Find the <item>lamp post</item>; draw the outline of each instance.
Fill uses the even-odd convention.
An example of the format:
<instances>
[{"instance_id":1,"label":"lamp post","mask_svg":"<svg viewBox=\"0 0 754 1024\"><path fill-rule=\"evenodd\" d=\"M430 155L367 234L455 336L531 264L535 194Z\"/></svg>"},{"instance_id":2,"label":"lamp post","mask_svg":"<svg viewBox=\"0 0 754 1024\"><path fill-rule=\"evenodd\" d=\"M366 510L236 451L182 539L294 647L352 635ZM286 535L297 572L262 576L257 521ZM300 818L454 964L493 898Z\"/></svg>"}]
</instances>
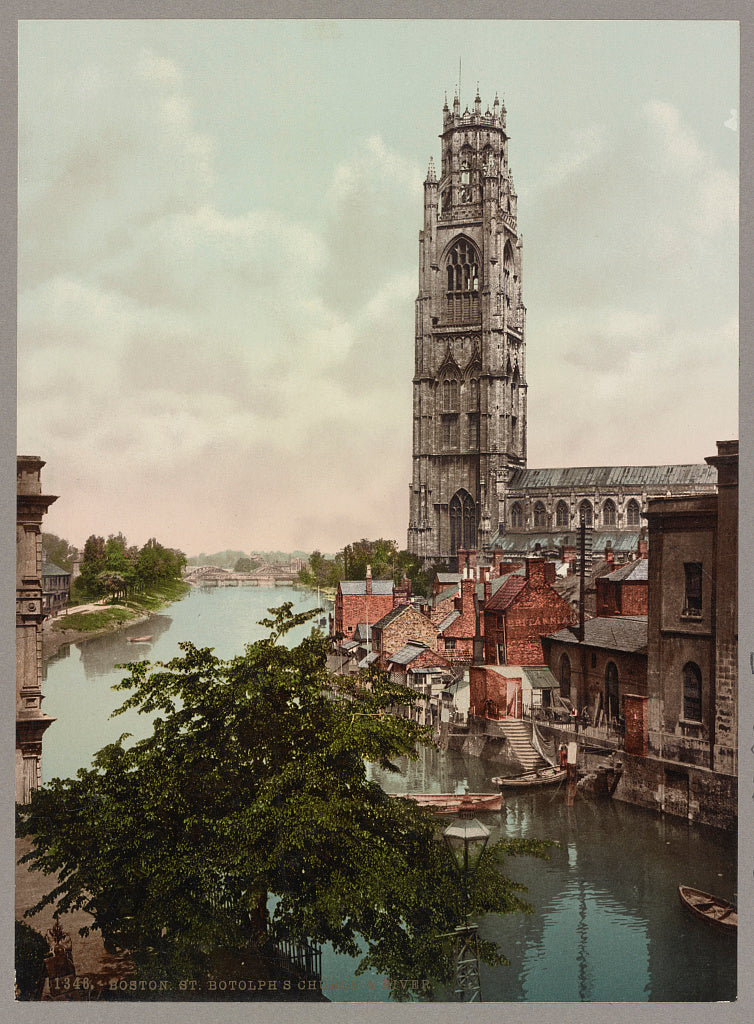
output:
<instances>
[{"instance_id":1,"label":"lamp post","mask_svg":"<svg viewBox=\"0 0 754 1024\"><path fill-rule=\"evenodd\" d=\"M446 845L453 857L453 863L462 880L464 924L455 929L455 977L454 994L459 1001L481 1001L481 989L478 951L477 928L469 923L469 877L476 872L490 835L489 830L474 817L470 801L462 800L459 816L444 830L443 837Z\"/></svg>"}]
</instances>

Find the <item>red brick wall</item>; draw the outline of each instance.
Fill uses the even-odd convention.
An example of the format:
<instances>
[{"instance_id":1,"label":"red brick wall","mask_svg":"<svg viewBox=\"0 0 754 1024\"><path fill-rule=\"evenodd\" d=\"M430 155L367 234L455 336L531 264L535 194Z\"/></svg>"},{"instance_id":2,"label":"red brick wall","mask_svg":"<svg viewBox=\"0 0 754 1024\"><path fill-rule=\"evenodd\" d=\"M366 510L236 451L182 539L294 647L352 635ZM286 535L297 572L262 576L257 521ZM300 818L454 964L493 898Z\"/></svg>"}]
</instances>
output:
<instances>
[{"instance_id":1,"label":"red brick wall","mask_svg":"<svg viewBox=\"0 0 754 1024\"><path fill-rule=\"evenodd\" d=\"M433 650L437 650L437 633L436 628L429 618L411 606L405 606L405 610L380 630L379 644L380 666L384 668L389 657L398 651L411 640L420 642L425 644Z\"/></svg>"},{"instance_id":2,"label":"red brick wall","mask_svg":"<svg viewBox=\"0 0 754 1024\"><path fill-rule=\"evenodd\" d=\"M506 663L517 665L543 665L547 662L540 637L556 632L573 622L573 613L569 605L555 591L547 580L554 567L552 563L532 561L527 562L527 583L505 612L505 641Z\"/></svg>"},{"instance_id":3,"label":"red brick wall","mask_svg":"<svg viewBox=\"0 0 754 1024\"><path fill-rule=\"evenodd\" d=\"M383 595L343 595L339 589L336 595L334 622L335 633L342 633L344 637L350 639L359 623L375 623L393 608L393 594Z\"/></svg>"},{"instance_id":4,"label":"red brick wall","mask_svg":"<svg viewBox=\"0 0 754 1024\"><path fill-rule=\"evenodd\" d=\"M480 666L473 666L469 669L470 689L470 707L471 713L479 717L504 717L509 704L513 715L516 705L515 696L522 686L522 679L507 678L498 673ZM492 702L493 707L489 707L488 701Z\"/></svg>"},{"instance_id":5,"label":"red brick wall","mask_svg":"<svg viewBox=\"0 0 754 1024\"><path fill-rule=\"evenodd\" d=\"M632 694L625 694L623 703L625 722L624 748L626 753L638 756L646 756L648 748L648 697Z\"/></svg>"}]
</instances>

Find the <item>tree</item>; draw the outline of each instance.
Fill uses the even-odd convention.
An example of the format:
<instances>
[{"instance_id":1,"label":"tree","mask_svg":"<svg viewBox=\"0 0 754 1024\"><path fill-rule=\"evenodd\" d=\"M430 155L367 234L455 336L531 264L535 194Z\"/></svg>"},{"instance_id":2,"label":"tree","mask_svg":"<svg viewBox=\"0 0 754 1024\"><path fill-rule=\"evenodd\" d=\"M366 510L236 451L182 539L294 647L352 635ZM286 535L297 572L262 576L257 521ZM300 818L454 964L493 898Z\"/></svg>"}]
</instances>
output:
<instances>
[{"instance_id":1,"label":"tree","mask_svg":"<svg viewBox=\"0 0 754 1024\"><path fill-rule=\"evenodd\" d=\"M29 804L18 808L18 834L31 836L32 850L23 858L33 868L58 876L58 883L32 911L54 902L60 912L83 907L109 944L128 948L138 965L152 977L163 974L194 977L216 969L221 951L259 949L286 938L332 943L338 951L362 956L360 969L375 968L392 979L419 978L448 982L447 936L462 918L456 878L433 815L408 801L389 797L367 777L365 760L391 769L394 756L415 756L415 743L429 741L424 728L389 713L390 707L410 702L414 694L376 673L365 683L339 678L336 692L325 667L328 642L315 630L292 650L277 642L293 627L310 619L314 613L293 614L288 602L262 621L271 634L228 662L184 642L181 655L166 664L133 663L119 688L131 691L118 713L130 708L155 716L152 736L127 746L127 735L97 752L91 767L35 791ZM544 854L546 844L516 840L499 842L485 855L470 896L473 912L528 911L517 886L498 870L505 854ZM506 962L493 943L485 942L481 954L488 963ZM274 909L268 911L268 894L276 897Z\"/></svg>"},{"instance_id":2,"label":"tree","mask_svg":"<svg viewBox=\"0 0 754 1024\"><path fill-rule=\"evenodd\" d=\"M235 563L233 571L237 573L250 573L260 566L260 562L247 556L243 556L238 558Z\"/></svg>"}]
</instances>

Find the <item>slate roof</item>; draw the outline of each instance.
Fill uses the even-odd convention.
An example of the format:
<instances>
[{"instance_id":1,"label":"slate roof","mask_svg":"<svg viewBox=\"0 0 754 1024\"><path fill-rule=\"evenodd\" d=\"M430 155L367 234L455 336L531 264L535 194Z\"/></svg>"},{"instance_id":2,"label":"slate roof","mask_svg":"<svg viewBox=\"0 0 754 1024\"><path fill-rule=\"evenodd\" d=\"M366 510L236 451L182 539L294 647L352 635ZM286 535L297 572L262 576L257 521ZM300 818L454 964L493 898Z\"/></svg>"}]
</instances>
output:
<instances>
[{"instance_id":1,"label":"slate roof","mask_svg":"<svg viewBox=\"0 0 754 1024\"><path fill-rule=\"evenodd\" d=\"M533 689L560 689L560 684L547 666L519 666L518 665L486 665L485 668L507 678L517 678L524 677Z\"/></svg>"},{"instance_id":2,"label":"slate roof","mask_svg":"<svg viewBox=\"0 0 754 1024\"><path fill-rule=\"evenodd\" d=\"M339 587L343 595L354 596L366 596L366 580L340 581ZM394 584L392 580L372 580L372 595L383 596L393 595Z\"/></svg>"},{"instance_id":3,"label":"slate roof","mask_svg":"<svg viewBox=\"0 0 754 1024\"><path fill-rule=\"evenodd\" d=\"M714 487L717 482L717 469L704 463L680 465L636 466L574 467L563 468L519 469L513 473L508 483L509 489L550 488L557 490L574 490L598 487L605 490L613 490L619 488L642 491L651 488L665 489L669 486Z\"/></svg>"},{"instance_id":4,"label":"slate roof","mask_svg":"<svg viewBox=\"0 0 754 1024\"><path fill-rule=\"evenodd\" d=\"M461 573L443 573L439 572L436 574L439 585L445 586L460 582L462 575Z\"/></svg>"},{"instance_id":5,"label":"slate roof","mask_svg":"<svg viewBox=\"0 0 754 1024\"><path fill-rule=\"evenodd\" d=\"M646 653L647 645L647 616L609 616L590 619L585 622L584 646L633 653ZM579 641L571 629L563 629L547 638L560 642L578 645Z\"/></svg>"},{"instance_id":6,"label":"slate roof","mask_svg":"<svg viewBox=\"0 0 754 1024\"><path fill-rule=\"evenodd\" d=\"M452 586L440 591L436 596L429 599L428 604L433 607L435 607L442 602L454 597L458 596L458 590L457 586Z\"/></svg>"},{"instance_id":7,"label":"slate roof","mask_svg":"<svg viewBox=\"0 0 754 1024\"><path fill-rule=\"evenodd\" d=\"M627 564L608 574L605 578L613 582L626 581L648 581L648 560L643 558Z\"/></svg>"},{"instance_id":8,"label":"slate roof","mask_svg":"<svg viewBox=\"0 0 754 1024\"><path fill-rule=\"evenodd\" d=\"M461 614L459 610L454 610L451 614L444 619L437 627L438 634L441 633L451 625L455 620L459 618Z\"/></svg>"},{"instance_id":9,"label":"slate roof","mask_svg":"<svg viewBox=\"0 0 754 1024\"><path fill-rule=\"evenodd\" d=\"M376 652L371 652L364 657L358 664L357 668L365 668L374 663L379 658L379 654Z\"/></svg>"},{"instance_id":10,"label":"slate roof","mask_svg":"<svg viewBox=\"0 0 754 1024\"><path fill-rule=\"evenodd\" d=\"M401 665L407 665L417 657L426 651L431 649L425 645L415 642L409 642L397 652L387 659L389 663L393 663Z\"/></svg>"},{"instance_id":11,"label":"slate roof","mask_svg":"<svg viewBox=\"0 0 754 1024\"><path fill-rule=\"evenodd\" d=\"M353 638L356 640L364 640L368 641L371 640L371 634L372 626L365 623L359 623L354 631Z\"/></svg>"},{"instance_id":12,"label":"slate roof","mask_svg":"<svg viewBox=\"0 0 754 1024\"><path fill-rule=\"evenodd\" d=\"M575 547L579 542L579 532L572 531L536 533L505 531L495 533L490 545L500 550L511 552L524 551L533 552L538 544L542 552L566 546ZM622 551L637 552L640 534L639 530L633 531L616 531L592 530L592 551L603 552L609 541L614 552Z\"/></svg>"},{"instance_id":13,"label":"slate roof","mask_svg":"<svg viewBox=\"0 0 754 1024\"><path fill-rule=\"evenodd\" d=\"M512 602L518 595L526 585L526 578L515 574L511 574L505 578L502 585L486 605L486 609L492 611L502 611L508 608Z\"/></svg>"},{"instance_id":14,"label":"slate roof","mask_svg":"<svg viewBox=\"0 0 754 1024\"><path fill-rule=\"evenodd\" d=\"M43 560L42 563L42 576L70 576L71 574L69 571L62 568L51 562Z\"/></svg>"},{"instance_id":15,"label":"slate roof","mask_svg":"<svg viewBox=\"0 0 754 1024\"><path fill-rule=\"evenodd\" d=\"M381 629L393 621L407 609L410 605L397 605L374 623L374 628Z\"/></svg>"}]
</instances>

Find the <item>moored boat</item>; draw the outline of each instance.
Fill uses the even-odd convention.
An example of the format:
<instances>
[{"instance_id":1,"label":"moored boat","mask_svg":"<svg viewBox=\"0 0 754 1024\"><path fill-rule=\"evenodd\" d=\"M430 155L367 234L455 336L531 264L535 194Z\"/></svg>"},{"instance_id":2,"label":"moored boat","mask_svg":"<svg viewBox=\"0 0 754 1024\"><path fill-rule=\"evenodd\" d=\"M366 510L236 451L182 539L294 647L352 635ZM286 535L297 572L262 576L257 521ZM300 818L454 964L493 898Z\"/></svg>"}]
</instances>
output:
<instances>
[{"instance_id":1,"label":"moored boat","mask_svg":"<svg viewBox=\"0 0 754 1024\"><path fill-rule=\"evenodd\" d=\"M539 770L526 772L516 776L506 777L494 777L491 781L502 789L509 788L525 788L557 784L566 778L567 770L554 766L550 766Z\"/></svg>"},{"instance_id":2,"label":"moored boat","mask_svg":"<svg viewBox=\"0 0 754 1024\"><path fill-rule=\"evenodd\" d=\"M438 813L459 814L461 810L475 812L500 810L502 806L502 794L498 793L466 794L402 793L391 795L411 800Z\"/></svg>"},{"instance_id":3,"label":"moored boat","mask_svg":"<svg viewBox=\"0 0 754 1024\"><path fill-rule=\"evenodd\" d=\"M737 929L737 908L727 900L689 886L679 885L678 890L682 904L695 916L722 930L734 933Z\"/></svg>"},{"instance_id":4,"label":"moored boat","mask_svg":"<svg viewBox=\"0 0 754 1024\"><path fill-rule=\"evenodd\" d=\"M127 637L128 642L133 643L137 643L148 642L152 640L152 635L147 635L143 636Z\"/></svg>"}]
</instances>

